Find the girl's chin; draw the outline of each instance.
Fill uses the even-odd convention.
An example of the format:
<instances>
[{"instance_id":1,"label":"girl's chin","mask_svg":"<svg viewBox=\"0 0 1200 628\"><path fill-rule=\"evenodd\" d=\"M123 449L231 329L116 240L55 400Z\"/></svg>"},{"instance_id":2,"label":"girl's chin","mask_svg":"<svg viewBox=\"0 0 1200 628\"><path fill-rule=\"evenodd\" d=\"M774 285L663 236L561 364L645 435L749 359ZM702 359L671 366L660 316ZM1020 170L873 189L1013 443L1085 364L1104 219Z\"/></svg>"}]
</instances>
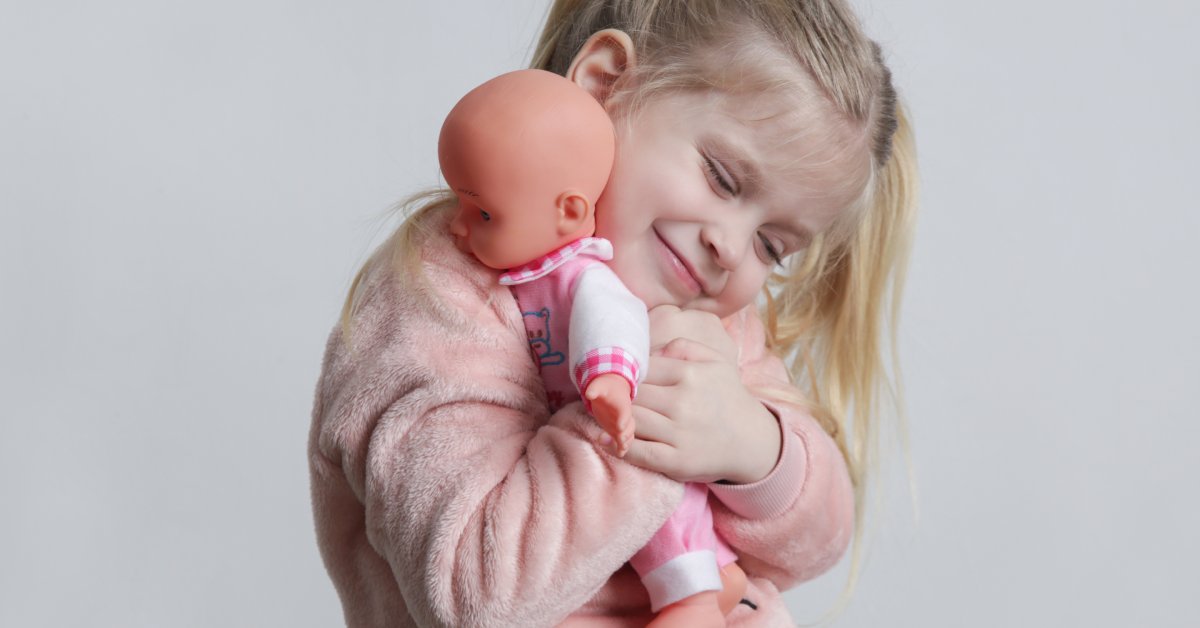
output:
<instances>
[{"instance_id":1,"label":"girl's chin","mask_svg":"<svg viewBox=\"0 0 1200 628\"><path fill-rule=\"evenodd\" d=\"M682 307L684 302L679 295L674 294L668 284L669 278L661 275L659 265L651 249L644 257L633 254L639 251L632 245L627 245L626 256L619 256L610 262L610 266L630 291L647 305L647 309L663 305L675 305ZM618 248L614 242L614 249Z\"/></svg>"},{"instance_id":2,"label":"girl's chin","mask_svg":"<svg viewBox=\"0 0 1200 628\"><path fill-rule=\"evenodd\" d=\"M637 272L632 278L626 274L619 275L622 281L633 294L646 304L647 309L666 304L676 304L676 300L660 283L649 277L645 276L645 272Z\"/></svg>"}]
</instances>

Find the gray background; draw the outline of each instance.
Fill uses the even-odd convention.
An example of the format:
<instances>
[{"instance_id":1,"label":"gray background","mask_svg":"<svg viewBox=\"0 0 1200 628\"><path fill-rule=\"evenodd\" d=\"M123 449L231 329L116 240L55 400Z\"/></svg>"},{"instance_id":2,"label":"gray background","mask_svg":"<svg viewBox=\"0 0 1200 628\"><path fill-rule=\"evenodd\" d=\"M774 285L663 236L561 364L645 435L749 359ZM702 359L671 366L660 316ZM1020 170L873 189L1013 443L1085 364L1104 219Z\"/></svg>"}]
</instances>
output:
<instances>
[{"instance_id":1,"label":"gray background","mask_svg":"<svg viewBox=\"0 0 1200 628\"><path fill-rule=\"evenodd\" d=\"M380 218L390 202L437 181L435 138L442 117L457 97L489 76L524 65L547 2L202 2L14 3L0 3L0 574L0 626L327 626L341 624L340 609L313 543L304 452L311 400L325 338L354 272L392 224ZM910 411L912 486L899 454L885 468L887 490L856 594L836 626L1185 626L1197 617L1197 430L1199 206L1195 191L1200 71L1193 33L1200 7L1185 2L862 2L858 3L873 35L884 43L918 129L925 195L900 335ZM842 566L786 596L799 621L814 621L834 603L847 569Z\"/></svg>"}]
</instances>

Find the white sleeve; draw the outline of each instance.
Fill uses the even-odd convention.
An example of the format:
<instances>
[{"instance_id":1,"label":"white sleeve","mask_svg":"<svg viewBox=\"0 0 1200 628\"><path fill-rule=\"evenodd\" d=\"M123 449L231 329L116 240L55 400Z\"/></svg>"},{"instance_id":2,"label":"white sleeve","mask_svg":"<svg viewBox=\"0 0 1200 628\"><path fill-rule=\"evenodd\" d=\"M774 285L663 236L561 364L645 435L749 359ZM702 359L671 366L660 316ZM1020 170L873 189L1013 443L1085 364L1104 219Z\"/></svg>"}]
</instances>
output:
<instances>
[{"instance_id":1,"label":"white sleeve","mask_svg":"<svg viewBox=\"0 0 1200 628\"><path fill-rule=\"evenodd\" d=\"M569 339L569 359L573 369L584 360L589 351L617 347L627 353L637 364L637 382L644 379L649 357L649 321L645 304L628 290L612 270L602 263L596 263L581 271L573 286Z\"/></svg>"}]
</instances>

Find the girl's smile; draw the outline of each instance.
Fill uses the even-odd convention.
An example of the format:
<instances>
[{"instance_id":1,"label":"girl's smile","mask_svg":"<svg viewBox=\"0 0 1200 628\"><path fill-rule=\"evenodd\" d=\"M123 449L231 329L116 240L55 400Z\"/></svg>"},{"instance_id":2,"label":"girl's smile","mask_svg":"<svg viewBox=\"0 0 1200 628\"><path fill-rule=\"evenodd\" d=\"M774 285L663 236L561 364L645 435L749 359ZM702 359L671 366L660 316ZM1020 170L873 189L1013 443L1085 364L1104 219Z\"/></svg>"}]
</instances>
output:
<instances>
[{"instance_id":1,"label":"girl's smile","mask_svg":"<svg viewBox=\"0 0 1200 628\"><path fill-rule=\"evenodd\" d=\"M752 303L771 274L788 255L804 251L812 234L824 231L861 191L870 168L865 151L842 149L858 137L845 138L839 126L830 124L817 107L798 106L794 100L777 94L734 95L712 92L693 91L657 96L635 112L617 114L617 158L607 186L596 204L596 235L612 241L615 255L609 264L629 289L650 307L665 304L727 316Z\"/></svg>"},{"instance_id":2,"label":"girl's smile","mask_svg":"<svg viewBox=\"0 0 1200 628\"><path fill-rule=\"evenodd\" d=\"M667 277L673 277L676 281L681 298L690 300L698 297L706 292L705 286L687 261L676 253L669 243L665 241L655 228L654 233L658 240L658 258L662 266L663 275Z\"/></svg>"}]
</instances>

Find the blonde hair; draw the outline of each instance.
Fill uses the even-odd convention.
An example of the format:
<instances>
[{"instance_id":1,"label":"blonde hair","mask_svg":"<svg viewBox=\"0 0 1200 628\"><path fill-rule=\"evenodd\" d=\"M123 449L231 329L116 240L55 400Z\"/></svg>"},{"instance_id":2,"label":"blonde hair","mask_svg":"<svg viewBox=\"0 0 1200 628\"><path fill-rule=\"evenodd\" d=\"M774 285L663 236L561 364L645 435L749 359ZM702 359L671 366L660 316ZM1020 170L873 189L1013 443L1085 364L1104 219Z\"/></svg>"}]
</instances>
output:
<instances>
[{"instance_id":1,"label":"blonde hair","mask_svg":"<svg viewBox=\"0 0 1200 628\"><path fill-rule=\"evenodd\" d=\"M683 89L797 91L797 75L763 70L776 58L790 58L814 83L819 97L837 124L857 129L873 165L858 201L782 273L775 274L764 288L764 319L769 347L784 359L806 397L784 389L763 392L805 405L843 451L855 490L856 522L850 574L838 607L851 595L861 562L869 479L878 473L881 399L887 394L897 412L898 432L903 436L903 411L896 348L897 319L915 218L917 173L913 135L878 45L866 37L852 11L843 0L557 0L551 7L530 66L565 75L577 52L592 33L613 27L631 37L638 58L614 83L609 111L630 114L655 95ZM412 207L420 206L392 237L395 245L411 240L436 211L453 203L453 198L433 191L409 200ZM346 333L365 266L356 278L343 308L342 325ZM884 332L890 341L891 377L884 359ZM417 267L414 251L408 251L408 266Z\"/></svg>"},{"instance_id":2,"label":"blonde hair","mask_svg":"<svg viewBox=\"0 0 1200 628\"><path fill-rule=\"evenodd\" d=\"M633 40L637 59L612 88L618 99L631 84L636 90L632 98L615 104L633 109L656 93L678 89L761 90L797 89L796 80L760 69L782 53L806 71L839 122L860 128L872 161L871 174L858 201L785 272L772 276L764 290L764 316L769 346L787 360L794 380L807 389L805 399L781 390L767 392L805 405L843 450L855 488L856 522L850 574L839 608L851 595L861 561L868 486L879 465L879 414L885 392L896 410L897 430L904 437L902 395L896 348L898 314L915 220L917 176L914 139L907 116L899 102L879 46L866 37L848 5L840 0L559 0L552 5L532 66L564 74L578 50L592 33L608 28L623 30ZM885 328L891 356L891 378L884 357ZM715 62L713 50L720 51L720 63Z\"/></svg>"}]
</instances>

